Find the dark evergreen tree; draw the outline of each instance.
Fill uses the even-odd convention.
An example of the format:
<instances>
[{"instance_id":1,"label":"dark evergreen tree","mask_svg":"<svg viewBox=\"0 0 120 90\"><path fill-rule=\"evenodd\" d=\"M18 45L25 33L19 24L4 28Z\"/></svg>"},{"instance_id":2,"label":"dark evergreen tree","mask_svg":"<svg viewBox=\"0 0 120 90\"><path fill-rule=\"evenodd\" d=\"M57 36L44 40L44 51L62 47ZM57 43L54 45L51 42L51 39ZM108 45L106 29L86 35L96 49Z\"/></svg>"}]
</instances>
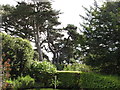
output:
<instances>
[{"instance_id":1,"label":"dark evergreen tree","mask_svg":"<svg viewBox=\"0 0 120 90\"><path fill-rule=\"evenodd\" d=\"M48 46L50 50L51 53L52 51L53 57L53 63L58 64L63 64L64 60L66 63L70 63L72 62L71 59L74 60L72 59L76 60L79 59L80 55L80 51L78 47L79 45L80 40L78 39L80 39L80 35L77 31L77 27L73 25L69 24L66 28L60 29L59 28L59 32L55 32L54 30L51 30L48 34L49 37L47 38L48 44Z\"/></svg>"},{"instance_id":2,"label":"dark evergreen tree","mask_svg":"<svg viewBox=\"0 0 120 90\"><path fill-rule=\"evenodd\" d=\"M119 56L120 50L120 3L119 1L117 2L108 2L104 3L102 7L98 7L96 4L95 7L91 7L90 10L86 9L87 13L87 17L81 16L84 20L85 22L82 24L83 28L83 33L84 43L81 44L82 50L84 52L83 55L85 56L84 61L87 64L92 66L96 68L98 68L99 71L109 74L120 74L120 54Z\"/></svg>"}]
</instances>

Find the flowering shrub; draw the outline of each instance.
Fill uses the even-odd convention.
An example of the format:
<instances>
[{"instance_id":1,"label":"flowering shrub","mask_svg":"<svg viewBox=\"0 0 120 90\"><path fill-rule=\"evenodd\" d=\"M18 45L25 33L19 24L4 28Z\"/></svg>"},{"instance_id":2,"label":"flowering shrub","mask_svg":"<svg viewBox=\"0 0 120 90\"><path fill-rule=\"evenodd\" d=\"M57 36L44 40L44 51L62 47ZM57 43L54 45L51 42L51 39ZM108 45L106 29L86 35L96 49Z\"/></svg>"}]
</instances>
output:
<instances>
[{"instance_id":1,"label":"flowering shrub","mask_svg":"<svg viewBox=\"0 0 120 90\"><path fill-rule=\"evenodd\" d=\"M11 84L6 82L9 78L10 77L10 73L9 73L11 70L10 66L12 66L8 63L10 63L10 59L7 59L7 61L3 61L2 59L3 65L0 66L3 68L3 74L4 72L3 77L3 85L2 89L5 90L9 88L12 88L12 85Z\"/></svg>"}]
</instances>

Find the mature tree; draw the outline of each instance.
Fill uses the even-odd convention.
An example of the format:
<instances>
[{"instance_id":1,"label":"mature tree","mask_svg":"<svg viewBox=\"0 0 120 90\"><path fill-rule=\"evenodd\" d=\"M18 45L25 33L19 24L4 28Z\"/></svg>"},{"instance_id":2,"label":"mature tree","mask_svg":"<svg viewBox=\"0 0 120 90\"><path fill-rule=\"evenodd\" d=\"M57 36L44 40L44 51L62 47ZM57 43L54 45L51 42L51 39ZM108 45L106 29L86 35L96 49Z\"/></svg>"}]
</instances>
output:
<instances>
[{"instance_id":1,"label":"mature tree","mask_svg":"<svg viewBox=\"0 0 120 90\"><path fill-rule=\"evenodd\" d=\"M2 26L4 31L12 35L15 35L23 38L27 38L26 39L35 41L35 42L37 49L37 50L39 54L40 60L43 60L43 58L41 46L43 44L44 40L44 39L41 38L43 37L45 38L44 34L46 34L46 33L49 28L53 28L53 26L60 24L57 20L58 18L59 11L56 11L52 9L51 4L50 2L39 2L35 1L37 2L29 3L29 4L25 2L18 2L18 4L14 9L14 10L9 9L11 10L6 9L6 6L2 6L5 7L4 10L5 12L8 11L10 12L7 14L3 14L3 24Z\"/></svg>"},{"instance_id":2,"label":"mature tree","mask_svg":"<svg viewBox=\"0 0 120 90\"><path fill-rule=\"evenodd\" d=\"M91 66L99 68L100 71L106 73L116 74L120 74L120 54L119 56L120 50L120 2L106 2L102 7L98 7L96 4L95 7L91 7L90 10L86 9L87 11L87 17L80 16L86 21L82 24L83 28L83 33L84 41L86 41L82 44L81 45L83 53L84 51L84 56L86 57L84 60L85 63L91 65Z\"/></svg>"},{"instance_id":3,"label":"mature tree","mask_svg":"<svg viewBox=\"0 0 120 90\"><path fill-rule=\"evenodd\" d=\"M75 61L73 60L79 60L80 56L80 51L78 47L79 45L80 39L80 35L77 31L77 27L71 24L68 24L66 28L63 29L67 32L68 37L64 38L62 42L62 43L64 47L61 49L60 54L60 60L62 61L66 61L66 63L71 63Z\"/></svg>"},{"instance_id":4,"label":"mature tree","mask_svg":"<svg viewBox=\"0 0 120 90\"><path fill-rule=\"evenodd\" d=\"M80 36L78 32L77 31L77 27L73 25L69 24L67 27L60 30L59 31L59 32L54 31L56 30L51 30L48 34L49 37L47 39L49 50L48 51L52 52L53 56L53 63L56 64L61 64L65 61L66 63L70 63L71 61L71 59L75 59L75 60L79 58L80 56L80 52L78 48L77 48L79 44L79 39L80 39L79 35Z\"/></svg>"},{"instance_id":5,"label":"mature tree","mask_svg":"<svg viewBox=\"0 0 120 90\"><path fill-rule=\"evenodd\" d=\"M47 51L52 53L53 55L53 61L51 61L55 64L61 63L59 61L59 52L62 48L61 45L62 37L65 36L60 33L62 32L57 32L54 30L50 30L52 31L48 31L47 34L47 39L48 49L46 49Z\"/></svg>"},{"instance_id":6,"label":"mature tree","mask_svg":"<svg viewBox=\"0 0 120 90\"><path fill-rule=\"evenodd\" d=\"M7 5L3 6L5 5L2 6L3 11L2 18L2 22L3 20L2 25L3 31L4 31L9 34L18 36L24 38L29 39L27 40L31 40L33 36L33 32L30 28L32 24L30 21L30 17L32 13L33 15L33 10L34 9L30 8L31 7L26 5L28 4L21 2L23 3L17 3L19 4L15 7L14 7Z\"/></svg>"}]
</instances>

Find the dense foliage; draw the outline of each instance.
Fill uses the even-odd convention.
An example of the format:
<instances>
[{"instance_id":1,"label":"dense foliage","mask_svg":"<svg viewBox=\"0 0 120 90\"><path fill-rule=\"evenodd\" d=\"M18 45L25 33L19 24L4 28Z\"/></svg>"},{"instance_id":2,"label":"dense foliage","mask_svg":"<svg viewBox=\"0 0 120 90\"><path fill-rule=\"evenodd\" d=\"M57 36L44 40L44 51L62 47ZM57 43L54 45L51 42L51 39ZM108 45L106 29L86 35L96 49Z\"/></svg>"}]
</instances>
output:
<instances>
[{"instance_id":1,"label":"dense foliage","mask_svg":"<svg viewBox=\"0 0 120 90\"><path fill-rule=\"evenodd\" d=\"M103 72L109 74L120 74L120 54L119 56L120 50L120 21L119 23L120 15L120 2L106 2L102 7L98 7L96 4L95 7L91 7L91 9L90 10L86 9L87 13L87 17L81 17L83 18L85 22L82 25L84 30L83 31L84 44L83 42L81 45L83 53L84 51L83 56L85 57L84 60L85 63L92 66L96 68L101 72Z\"/></svg>"},{"instance_id":2,"label":"dense foliage","mask_svg":"<svg viewBox=\"0 0 120 90\"><path fill-rule=\"evenodd\" d=\"M53 10L50 2L37 2L37 1L33 3L20 2L14 7L7 5L3 5L0 9L0 14L2 14L3 18L2 26L2 30L8 34L0 33L0 37L2 37L2 50L4 70L7 79L6 78L7 82L6 90L8 87L16 89L31 88L52 87L72 89L84 89L88 88L93 89L93 88L108 89L113 88L117 89L120 88L120 78L117 76L109 76L93 73L93 71L100 72L107 74L115 74L120 75L120 54L119 56L120 50L120 1L116 2L108 2L104 3L102 7L99 7L95 2L95 7L90 7L90 10L85 7L86 12L86 16L81 16L84 21L81 25L83 28L79 34L76 26L69 24L65 27L61 29L56 28L55 26L59 25L58 19L59 11ZM52 53L53 57L51 63L47 55L43 54L43 50L48 53ZM37 49L34 51L28 40L35 42ZM63 70L65 71L57 71L57 69ZM8 81L8 76L12 78ZM43 59L46 57L47 61Z\"/></svg>"},{"instance_id":3,"label":"dense foliage","mask_svg":"<svg viewBox=\"0 0 120 90\"><path fill-rule=\"evenodd\" d=\"M43 76L45 75L41 76L50 80L47 80L52 82L50 83L51 82L46 82L46 80L43 81L39 83L37 81L36 85L34 82L34 78L33 80L30 76L23 77L19 77L15 80L11 81L12 80L7 81L7 82L12 84L15 85L15 88L25 88L34 87L38 88L45 87L50 87L55 88L55 86L58 88L62 88L66 89L64 88L71 89L84 89L82 90L91 89L89 90L98 89L119 89L120 87L120 77L116 76L112 76L104 75L93 73L74 71L57 71L55 75L54 73L54 76L50 76L50 74ZM45 83L45 85L43 85L41 84ZM52 78L47 78L47 77L51 77ZM56 80L55 78L56 76Z\"/></svg>"},{"instance_id":4,"label":"dense foliage","mask_svg":"<svg viewBox=\"0 0 120 90\"><path fill-rule=\"evenodd\" d=\"M63 70L68 71L76 71L89 72L91 71L89 66L85 65L86 64L73 63L74 64L69 64L64 66Z\"/></svg>"},{"instance_id":5,"label":"dense foliage","mask_svg":"<svg viewBox=\"0 0 120 90\"><path fill-rule=\"evenodd\" d=\"M5 60L11 59L9 60L11 60L10 63L11 67L10 65L11 70L10 73L11 77L16 77L20 75L25 74L28 69L30 66L31 60L32 62L34 52L31 45L29 41L21 38L13 37L12 36L1 33L0 34L2 37L2 51L3 57L2 57L4 61L3 62L4 64Z\"/></svg>"},{"instance_id":6,"label":"dense foliage","mask_svg":"<svg viewBox=\"0 0 120 90\"><path fill-rule=\"evenodd\" d=\"M96 88L102 89L106 89L104 88L108 89L112 89L110 88L115 89L119 89L120 87L120 78L116 76L108 76L92 73L81 73L80 76L79 86L81 86L81 88L89 88L90 89L95 88L98 89Z\"/></svg>"},{"instance_id":7,"label":"dense foliage","mask_svg":"<svg viewBox=\"0 0 120 90\"><path fill-rule=\"evenodd\" d=\"M64 36L62 40L60 41L61 40L57 40L59 41L57 45L59 46L57 47L62 47L60 51L58 53L58 58L57 58L59 61L59 63L67 63L67 64L76 62L77 59L79 62L80 59L79 58L81 54L79 48L78 48L80 44L79 45L81 37L79 33L77 32L78 28L74 25L73 24L69 24L64 28L63 29L63 33L64 31L67 35L64 34Z\"/></svg>"},{"instance_id":8,"label":"dense foliage","mask_svg":"<svg viewBox=\"0 0 120 90\"><path fill-rule=\"evenodd\" d=\"M29 74L31 77L35 79L35 80L39 85L40 86L44 86L42 87L49 86L52 82L52 80L56 71L57 71L55 66L49 62L45 61L42 62L34 61L33 62L30 69Z\"/></svg>"},{"instance_id":9,"label":"dense foliage","mask_svg":"<svg viewBox=\"0 0 120 90\"><path fill-rule=\"evenodd\" d=\"M12 85L12 90L14 87L14 90L23 89L31 88L34 87L35 80L28 75L24 77L22 75L20 78L20 76L16 79L12 80L8 80L6 81Z\"/></svg>"},{"instance_id":10,"label":"dense foliage","mask_svg":"<svg viewBox=\"0 0 120 90\"><path fill-rule=\"evenodd\" d=\"M67 25L67 27L60 29L54 27L60 24L60 22L58 22L58 15L60 14L59 11L52 9L51 4L50 2L38 2L34 3L18 2L18 4L14 7L13 7L9 5L3 5L1 9L0 10L0 11L4 12L2 14L3 21L2 19L2 30L6 32L8 34L18 36L27 39L31 41L34 41L37 48L37 51L39 55L39 59L40 61L44 59L43 50L44 50L49 53L50 51L53 55L53 63L56 64L63 63L64 61L67 63L72 63L71 58L78 59L80 55L80 51L81 50L77 49L79 40L79 34L77 31L77 27L73 25ZM63 34L64 31L66 34ZM66 36L67 33L68 36Z\"/></svg>"},{"instance_id":11,"label":"dense foliage","mask_svg":"<svg viewBox=\"0 0 120 90\"><path fill-rule=\"evenodd\" d=\"M76 89L74 88L79 88L78 85L79 84L80 72L76 71L59 71L56 73L57 79L57 87L60 88L69 88L74 89L72 88Z\"/></svg>"},{"instance_id":12,"label":"dense foliage","mask_svg":"<svg viewBox=\"0 0 120 90\"><path fill-rule=\"evenodd\" d=\"M53 26L56 26L60 24L57 19L58 19L59 11L53 10L50 2L40 2L34 1L36 2L29 3L22 1L23 2L18 2L18 4L14 7L9 6L11 5L3 5L1 9L0 8L0 13L2 10L2 30L11 35L15 35L29 40L32 41L34 41L37 48L37 50L39 54L39 60L43 61L42 49L43 45L43 41L45 44L46 38L50 38L51 37L47 34L52 30L55 32L58 31L53 29ZM44 37L44 38L42 37L43 35Z\"/></svg>"}]
</instances>

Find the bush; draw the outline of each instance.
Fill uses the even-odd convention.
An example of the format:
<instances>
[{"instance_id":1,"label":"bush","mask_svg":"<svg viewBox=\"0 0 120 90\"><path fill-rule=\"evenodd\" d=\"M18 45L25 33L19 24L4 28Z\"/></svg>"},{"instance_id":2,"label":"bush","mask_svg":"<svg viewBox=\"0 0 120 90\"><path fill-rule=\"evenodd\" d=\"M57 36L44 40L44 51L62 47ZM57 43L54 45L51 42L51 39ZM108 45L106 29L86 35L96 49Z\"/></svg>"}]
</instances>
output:
<instances>
[{"instance_id":1,"label":"bush","mask_svg":"<svg viewBox=\"0 0 120 90\"><path fill-rule=\"evenodd\" d=\"M37 77L34 77L36 81L36 84L35 82L34 87L40 88L43 87L54 87L56 86L58 88L62 88L66 89L64 88L71 89L79 89L81 88L86 90L87 89L99 88L100 89L109 88L107 89L114 88L112 89L117 88L115 89L120 88L120 77L114 76L110 76L102 75L94 73L88 72L72 71L58 71L55 73L45 73L47 72L43 73L38 72L32 73ZM18 87L16 88L24 87L24 88L29 86L33 86L32 85L26 84L24 83L27 83L27 79L25 80L24 80L20 78L16 79L18 80L14 80L14 86ZM56 76L56 80L55 78Z\"/></svg>"},{"instance_id":2,"label":"bush","mask_svg":"<svg viewBox=\"0 0 120 90\"><path fill-rule=\"evenodd\" d=\"M113 76L107 76L93 73L81 73L80 77L79 86L81 86L81 88L110 88L108 89L113 88L113 89L116 88L120 88L120 80L119 82L120 78Z\"/></svg>"},{"instance_id":3,"label":"bush","mask_svg":"<svg viewBox=\"0 0 120 90\"><path fill-rule=\"evenodd\" d=\"M9 67L13 70L10 71L11 77L15 77L20 76L20 75L25 73L29 67L32 60L33 59L34 51L32 48L32 47L29 41L28 40L16 37L12 37L12 36L1 33L0 32L0 36L2 36L2 48L3 60L9 60L8 59L12 60L10 62L11 67ZM3 61L4 64L5 61Z\"/></svg>"},{"instance_id":4,"label":"bush","mask_svg":"<svg viewBox=\"0 0 120 90\"><path fill-rule=\"evenodd\" d=\"M12 81L10 80L11 81L6 81L11 84L12 84L15 90L22 89L30 88L34 86L35 80L28 75L24 77L19 77L16 79Z\"/></svg>"},{"instance_id":5,"label":"bush","mask_svg":"<svg viewBox=\"0 0 120 90\"><path fill-rule=\"evenodd\" d=\"M41 84L38 86L46 87L50 87L53 80L52 80L54 77L55 71L56 73L56 68L52 63L45 61L42 62L34 61L31 66L30 73L31 77L35 78L36 82Z\"/></svg>"},{"instance_id":6,"label":"bush","mask_svg":"<svg viewBox=\"0 0 120 90\"><path fill-rule=\"evenodd\" d=\"M59 88L79 89L81 88L84 89L91 89L96 88L96 89L98 88L103 89L101 88L105 89L103 88L109 88L107 89L114 88L112 89L116 88L120 88L120 78L116 76L107 76L94 73L88 72L71 71L70 71L57 71L56 75L57 77L56 84L58 89Z\"/></svg>"},{"instance_id":7,"label":"bush","mask_svg":"<svg viewBox=\"0 0 120 90\"><path fill-rule=\"evenodd\" d=\"M58 71L59 70L63 70L64 68L64 64L55 64L55 65Z\"/></svg>"},{"instance_id":8,"label":"bush","mask_svg":"<svg viewBox=\"0 0 120 90\"><path fill-rule=\"evenodd\" d=\"M63 67L65 68L62 70L67 71L76 71L89 72L91 71L89 66L85 65L86 64L73 63L71 66L70 64Z\"/></svg>"},{"instance_id":9,"label":"bush","mask_svg":"<svg viewBox=\"0 0 120 90\"><path fill-rule=\"evenodd\" d=\"M35 72L44 73L55 73L57 71L56 68L52 63L45 60L45 61L40 62L38 61L33 61L31 65L31 72L32 70L35 74Z\"/></svg>"},{"instance_id":10,"label":"bush","mask_svg":"<svg viewBox=\"0 0 120 90\"><path fill-rule=\"evenodd\" d=\"M80 88L78 87L80 75L81 72L77 71L57 71L56 75L57 77L57 88Z\"/></svg>"}]
</instances>

